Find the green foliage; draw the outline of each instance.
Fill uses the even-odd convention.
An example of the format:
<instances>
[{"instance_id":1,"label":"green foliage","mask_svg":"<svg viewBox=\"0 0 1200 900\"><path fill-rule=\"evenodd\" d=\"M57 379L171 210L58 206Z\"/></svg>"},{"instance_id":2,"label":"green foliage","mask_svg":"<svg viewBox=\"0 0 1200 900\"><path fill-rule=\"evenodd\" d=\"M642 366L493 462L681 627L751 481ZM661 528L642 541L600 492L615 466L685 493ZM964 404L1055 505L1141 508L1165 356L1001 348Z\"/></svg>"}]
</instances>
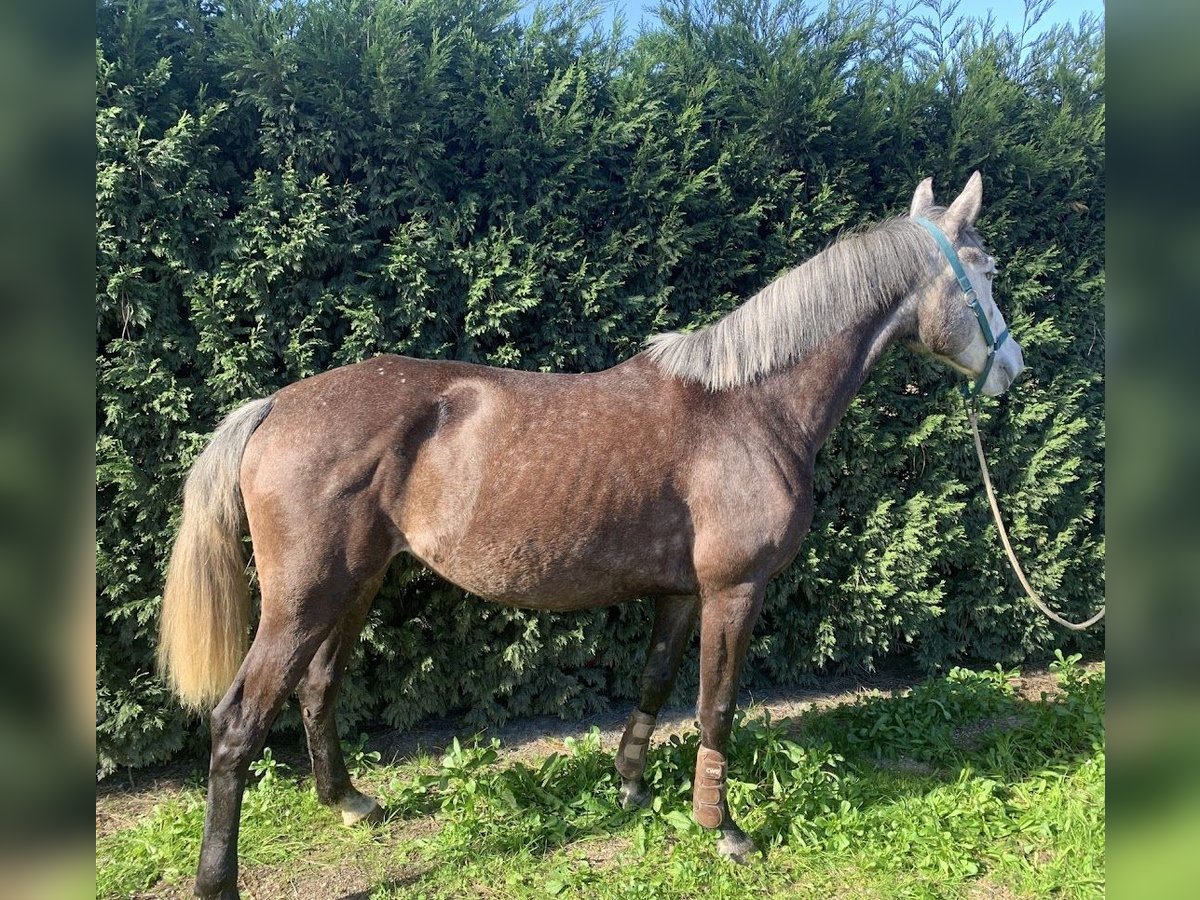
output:
<instances>
[{"instance_id":1,"label":"green foliage","mask_svg":"<svg viewBox=\"0 0 1200 900\"><path fill-rule=\"evenodd\" d=\"M341 746L345 763L350 774L356 777L361 776L379 763L381 759L380 751L371 751L366 748L368 738L366 734L360 733L357 739L353 744L343 741Z\"/></svg>"},{"instance_id":2,"label":"green foliage","mask_svg":"<svg viewBox=\"0 0 1200 900\"><path fill-rule=\"evenodd\" d=\"M256 788L260 790L267 790L289 767L275 758L270 747L265 747L260 758L249 765L249 775L257 780Z\"/></svg>"},{"instance_id":3,"label":"green foliage","mask_svg":"<svg viewBox=\"0 0 1200 900\"><path fill-rule=\"evenodd\" d=\"M986 749L988 768L1010 772L1034 756L1050 761L1069 761L1103 746L1103 679L1087 675L1079 666L1081 655L1064 656L1059 649L1051 666L1064 693L1035 707L1017 697L1013 685L1017 672L1006 672L1000 667L982 673L955 667L941 680L928 682L898 697L874 696L822 717L819 732L847 752L866 755L877 760L906 759L927 762L937 759L964 762ZM969 726L983 722L986 727L971 736ZM966 756L959 752L965 741L969 746Z\"/></svg>"},{"instance_id":4,"label":"green foliage","mask_svg":"<svg viewBox=\"0 0 1200 900\"><path fill-rule=\"evenodd\" d=\"M903 211L918 179L931 174L944 198L977 167L986 175L982 230L1004 266L995 288L1031 368L1007 401L986 404L983 426L1002 503L1035 588L1068 616L1081 617L1103 598L1104 31L1092 20L1029 41L924 7L905 17L864 5L817 10L795 0L664 4L659 25L632 38L602 30L571 4L519 21L507 0L99 1L97 9L97 407L98 745L100 772L164 759L198 745L204 729L184 716L151 672L162 578L184 473L223 412L299 378L384 351L549 371L597 370L631 356L650 332L709 322L848 227ZM898 350L875 373L818 460L815 524L799 559L773 582L747 668L746 683L796 683L817 670L865 667L902 655L933 672L973 658L1009 665L1047 654L1061 635L1026 604L1008 571L980 492L965 422L947 373ZM634 693L649 623L643 605L564 617L480 605L416 567L399 563L377 602L342 697L343 727L373 721L400 727L456 707L477 723L552 711L572 718ZM1071 651L1098 650L1103 631L1068 638ZM689 661L679 691L694 690L695 660Z\"/></svg>"},{"instance_id":5,"label":"green foliage","mask_svg":"<svg viewBox=\"0 0 1200 900\"><path fill-rule=\"evenodd\" d=\"M698 740L695 730L650 750L646 775L656 797L650 810L621 811L611 752L601 749L597 730L555 754L531 760L504 760L499 742L453 743L441 760L375 769L372 784L389 812L386 839L371 841L370 831L341 829L331 811L314 810L312 790L282 774L247 789L241 849L250 866L279 859L280 842L298 851L290 865L366 864L364 846L375 847L376 896L465 896L481 892L517 897L808 896L962 897L1014 887L1021 896L1093 897L1101 894L1104 866L1104 673L1081 671L1076 658L1059 656L1057 692L1030 702L1013 691L1012 673L958 671L893 698L873 698L846 708L808 711L797 722L743 717L734 728L730 759L730 805L739 823L769 852L763 864L739 869L716 858L713 836L693 824L689 803ZM193 854L203 814L198 788L156 810L147 820L98 842L98 897L120 896L150 887L160 878L178 883ZM924 709L944 715L955 739L933 747L924 731L893 729L910 712L928 722ZM620 855L608 867L592 864L587 850L608 843ZM409 819L429 821L418 842L407 841ZM863 735L879 736L890 752L884 761ZM279 771L268 750L257 767L267 775ZM287 816L294 833L282 833L271 812ZM398 867L409 874L398 881L389 875Z\"/></svg>"}]
</instances>

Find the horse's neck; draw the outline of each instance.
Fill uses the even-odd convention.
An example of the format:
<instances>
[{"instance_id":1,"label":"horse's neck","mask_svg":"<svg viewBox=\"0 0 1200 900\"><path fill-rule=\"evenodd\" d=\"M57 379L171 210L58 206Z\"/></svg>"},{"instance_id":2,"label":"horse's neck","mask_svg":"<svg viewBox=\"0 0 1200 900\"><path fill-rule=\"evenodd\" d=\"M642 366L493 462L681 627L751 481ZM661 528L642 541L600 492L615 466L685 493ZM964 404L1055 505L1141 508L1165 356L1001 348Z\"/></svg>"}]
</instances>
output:
<instances>
[{"instance_id":1,"label":"horse's neck","mask_svg":"<svg viewBox=\"0 0 1200 900\"><path fill-rule=\"evenodd\" d=\"M757 384L759 414L773 418L774 431L798 439L797 451L814 454L822 446L879 359L888 347L913 327L913 316L907 303L900 301L892 307L881 311L869 320L854 325L833 336L798 362L773 373Z\"/></svg>"}]
</instances>

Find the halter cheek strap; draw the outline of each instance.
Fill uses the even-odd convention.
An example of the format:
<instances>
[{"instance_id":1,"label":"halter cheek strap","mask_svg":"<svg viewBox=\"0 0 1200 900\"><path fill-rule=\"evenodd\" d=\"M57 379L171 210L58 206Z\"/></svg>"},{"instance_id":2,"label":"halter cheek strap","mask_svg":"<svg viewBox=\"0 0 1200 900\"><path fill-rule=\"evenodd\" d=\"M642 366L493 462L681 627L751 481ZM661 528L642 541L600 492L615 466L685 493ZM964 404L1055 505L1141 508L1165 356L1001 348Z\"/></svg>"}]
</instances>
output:
<instances>
[{"instance_id":1,"label":"halter cheek strap","mask_svg":"<svg viewBox=\"0 0 1200 900\"><path fill-rule=\"evenodd\" d=\"M988 348L986 361L983 368L976 377L973 387L964 383L961 388L964 395L968 399L976 397L983 388L995 360L996 353L1010 333L1007 328L998 336L994 337L987 316L980 303L974 288L956 251L941 229L931 221L922 217L914 217L914 221L923 226L932 236L949 264L970 307L975 315Z\"/></svg>"}]
</instances>

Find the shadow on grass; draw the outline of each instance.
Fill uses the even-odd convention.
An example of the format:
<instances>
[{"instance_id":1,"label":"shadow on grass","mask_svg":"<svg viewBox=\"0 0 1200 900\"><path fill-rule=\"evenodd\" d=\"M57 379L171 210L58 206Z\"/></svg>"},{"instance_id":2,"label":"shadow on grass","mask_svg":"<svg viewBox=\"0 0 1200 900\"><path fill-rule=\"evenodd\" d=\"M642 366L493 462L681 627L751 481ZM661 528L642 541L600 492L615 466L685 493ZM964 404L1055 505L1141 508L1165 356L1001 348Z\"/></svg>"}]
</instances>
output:
<instances>
[{"instance_id":1,"label":"shadow on grass","mask_svg":"<svg viewBox=\"0 0 1200 900\"><path fill-rule=\"evenodd\" d=\"M433 866L416 867L402 876L389 878L379 882L365 889L352 891L339 896L336 900L369 900L383 892L385 896L391 892L406 888L410 888L420 882L424 876L428 874Z\"/></svg>"}]
</instances>

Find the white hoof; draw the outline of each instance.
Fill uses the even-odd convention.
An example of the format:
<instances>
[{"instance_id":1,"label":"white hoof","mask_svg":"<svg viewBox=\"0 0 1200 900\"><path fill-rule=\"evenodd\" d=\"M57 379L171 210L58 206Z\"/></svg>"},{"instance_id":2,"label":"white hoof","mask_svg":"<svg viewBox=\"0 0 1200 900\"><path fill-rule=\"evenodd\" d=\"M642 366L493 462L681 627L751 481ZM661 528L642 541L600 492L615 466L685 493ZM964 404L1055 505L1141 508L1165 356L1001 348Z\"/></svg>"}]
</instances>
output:
<instances>
[{"instance_id":1,"label":"white hoof","mask_svg":"<svg viewBox=\"0 0 1200 900\"><path fill-rule=\"evenodd\" d=\"M336 804L341 813L343 822L346 826L351 826L366 822L374 823L382 820L383 810L375 800L354 790L353 790Z\"/></svg>"}]
</instances>

